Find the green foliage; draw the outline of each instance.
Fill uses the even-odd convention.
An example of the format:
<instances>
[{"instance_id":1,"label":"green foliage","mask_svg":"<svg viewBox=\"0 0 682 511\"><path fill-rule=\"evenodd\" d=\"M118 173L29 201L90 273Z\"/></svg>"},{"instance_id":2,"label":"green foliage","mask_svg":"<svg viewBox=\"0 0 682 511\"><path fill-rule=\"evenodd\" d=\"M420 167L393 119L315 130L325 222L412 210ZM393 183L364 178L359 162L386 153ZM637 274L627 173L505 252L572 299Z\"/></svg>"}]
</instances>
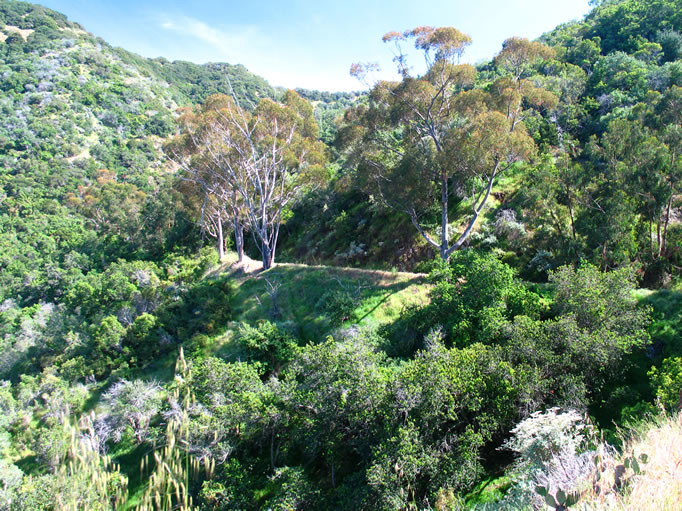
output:
<instances>
[{"instance_id":1,"label":"green foliage","mask_svg":"<svg viewBox=\"0 0 682 511\"><path fill-rule=\"evenodd\" d=\"M353 314L355 310L357 303L353 296L346 290L334 290L324 294L321 299L324 303L324 307L331 322L335 325L339 325L345 322L353 319Z\"/></svg>"},{"instance_id":2,"label":"green foliage","mask_svg":"<svg viewBox=\"0 0 682 511\"><path fill-rule=\"evenodd\" d=\"M664 60L667 62L671 62L676 60L682 56L682 35L678 32L669 28L657 33L657 41L661 46L664 56Z\"/></svg>"},{"instance_id":3,"label":"green foliage","mask_svg":"<svg viewBox=\"0 0 682 511\"><path fill-rule=\"evenodd\" d=\"M669 410L680 407L682 398L682 357L671 357L663 360L660 368L653 367L649 373L652 384L655 388L655 393L662 406Z\"/></svg>"},{"instance_id":4,"label":"green foliage","mask_svg":"<svg viewBox=\"0 0 682 511\"><path fill-rule=\"evenodd\" d=\"M669 28L675 30L682 28L682 19L679 12L679 3L675 0L655 0L648 2L637 0L628 0L615 2L606 2L594 9L586 19L587 25L587 35L591 37L598 36L602 41L601 47L604 54L619 50L634 53L641 45L641 38L654 39L658 30Z\"/></svg>"},{"instance_id":5,"label":"green foliage","mask_svg":"<svg viewBox=\"0 0 682 511\"><path fill-rule=\"evenodd\" d=\"M511 339L510 346L511 354L515 352L532 354L528 360L543 365L548 362L552 368L545 368L547 376L553 379L557 374L556 384L564 398L579 406L581 400L571 387L577 390L584 385L593 398L608 390L608 382L616 382L625 372L624 361L626 355L633 352L640 353L649 341L648 327L650 323L650 311L637 305L634 295L634 275L627 269L604 273L594 267L587 265L576 270L570 267L563 267L551 273L550 280L556 287L554 299L556 318L534 326L536 330L530 329L528 324L520 322ZM537 339L537 346L529 345L524 339ZM583 383L573 382L572 377Z\"/></svg>"},{"instance_id":6,"label":"green foliage","mask_svg":"<svg viewBox=\"0 0 682 511\"><path fill-rule=\"evenodd\" d=\"M634 302L635 277L641 285L669 286L682 260L679 214L681 85L679 0L603 1L582 22L568 23L542 38L553 50L512 37L494 62L477 66L434 66L424 76L409 76L404 60L397 59L405 78L400 84L377 86L370 96L302 91L284 96L311 144L320 138L338 159L323 171L334 178L315 190L301 189L304 198L284 214L281 256L338 265L428 269L432 273L427 284L422 276L283 264L256 278L221 275L211 246L200 250L201 234L193 219L197 198L176 182L173 163L158 148L176 132L175 108L233 91L246 116L276 112L283 94L240 66L151 60L111 47L59 13L23 2L0 1L0 505L11 509L122 508L131 478L129 506L201 506L202 509L440 509L463 507L463 495L483 479L499 476L508 457L496 451L512 431L510 442L521 460L495 484L498 496L517 477L500 509L521 509L530 505L569 506L573 489L563 475L582 473L590 457L579 413L536 412L556 404L594 412L602 423L650 408L651 390L669 410L679 405L682 359L679 358L680 300L676 291L639 292L644 306ZM452 231L471 220L469 192L486 189L472 171L505 154L504 163L541 151L538 160L515 166L496 182L469 240L478 249L452 253L449 263L427 263L428 241L420 241L408 216L380 208L382 196L365 179L369 170L343 148L361 139L364 162L388 168L398 207L414 206L426 231L437 235L443 212L438 180L419 171L446 167L448 228ZM410 38L438 65L458 55L469 40L454 29L420 29L386 35L388 43ZM411 130L434 92L444 120L442 152ZM178 346L191 345L193 359L181 355L174 380L163 372ZM434 68L452 74L455 92L446 102ZM640 475L646 458L626 456L623 468ZM26 39L5 25L32 31ZM527 50L532 62L513 58ZM121 467L102 454L109 448ZM517 278L547 281L534 286Z\"/></svg>"},{"instance_id":7,"label":"green foliage","mask_svg":"<svg viewBox=\"0 0 682 511\"><path fill-rule=\"evenodd\" d=\"M315 505L320 491L307 477L302 468L294 467L285 467L277 470L270 480L267 491L270 496L264 503L264 506L275 511L288 511L292 510L305 509Z\"/></svg>"},{"instance_id":8,"label":"green foliage","mask_svg":"<svg viewBox=\"0 0 682 511\"><path fill-rule=\"evenodd\" d=\"M287 364L297 353L297 342L290 334L268 321L259 321L255 327L245 324L241 324L235 333L235 340L244 347L254 360L263 362L268 371L276 375L280 372L282 366Z\"/></svg>"},{"instance_id":9,"label":"green foliage","mask_svg":"<svg viewBox=\"0 0 682 511\"><path fill-rule=\"evenodd\" d=\"M118 351L122 349L122 340L126 330L120 323L116 317L112 316L107 316L102 321L93 334L93 339L98 349L105 353L107 352Z\"/></svg>"},{"instance_id":10,"label":"green foliage","mask_svg":"<svg viewBox=\"0 0 682 511\"><path fill-rule=\"evenodd\" d=\"M200 280L187 289L177 295L176 298L165 303L158 313L164 328L174 339L186 339L196 331L208 334L214 334L221 331L232 317L232 312L234 289L232 282L225 277L214 279Z\"/></svg>"},{"instance_id":11,"label":"green foliage","mask_svg":"<svg viewBox=\"0 0 682 511\"><path fill-rule=\"evenodd\" d=\"M422 308L408 311L404 319L414 335L423 336L436 325L442 326L447 342L463 347L475 342L493 343L499 336L500 329L517 315L524 315L538 318L541 310L540 297L527 289L521 282L516 279L514 270L491 254L485 254L470 250L463 250L452 255L449 263L440 263L431 273L429 278L434 285L429 294L432 303Z\"/></svg>"},{"instance_id":12,"label":"green foliage","mask_svg":"<svg viewBox=\"0 0 682 511\"><path fill-rule=\"evenodd\" d=\"M648 339L645 329L649 321L647 310L636 307L636 300L633 294L635 287L635 277L632 269L624 268L609 272L602 272L592 265L583 265L578 270L565 266L551 273L550 280L556 287L555 301L556 313L573 317L579 328L592 331L612 331L621 338L616 343L627 351L643 346ZM613 335L601 335L605 340Z\"/></svg>"}]
</instances>

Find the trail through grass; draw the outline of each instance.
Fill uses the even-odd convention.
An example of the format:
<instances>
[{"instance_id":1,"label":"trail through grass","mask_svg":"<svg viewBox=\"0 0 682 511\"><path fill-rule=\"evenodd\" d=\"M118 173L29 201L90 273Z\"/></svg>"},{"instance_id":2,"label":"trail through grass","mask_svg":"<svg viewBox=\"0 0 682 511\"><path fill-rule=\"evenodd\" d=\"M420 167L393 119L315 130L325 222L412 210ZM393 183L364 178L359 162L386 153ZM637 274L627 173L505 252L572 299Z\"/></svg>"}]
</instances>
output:
<instances>
[{"instance_id":1,"label":"trail through grass","mask_svg":"<svg viewBox=\"0 0 682 511\"><path fill-rule=\"evenodd\" d=\"M313 266L286 263L278 264L266 272L258 271L248 262L249 273L235 272L234 276L237 286L234 301L234 316L236 321L255 322L259 320L277 321L289 326L297 336L304 341L319 342L336 329L350 324L371 325L383 324L397 319L405 306L426 303L429 286L426 282L425 274L408 273L325 266ZM330 316L330 300L335 293L342 293L352 299L352 306L345 320L335 322ZM223 264L222 271L226 271L228 266Z\"/></svg>"}]
</instances>

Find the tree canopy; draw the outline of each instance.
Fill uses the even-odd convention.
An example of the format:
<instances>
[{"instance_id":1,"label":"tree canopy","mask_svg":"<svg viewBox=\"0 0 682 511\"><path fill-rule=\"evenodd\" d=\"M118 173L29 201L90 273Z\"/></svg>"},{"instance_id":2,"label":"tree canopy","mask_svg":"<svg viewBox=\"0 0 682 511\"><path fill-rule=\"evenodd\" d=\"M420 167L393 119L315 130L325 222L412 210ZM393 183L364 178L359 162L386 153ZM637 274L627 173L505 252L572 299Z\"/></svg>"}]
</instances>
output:
<instances>
[{"instance_id":1,"label":"tree canopy","mask_svg":"<svg viewBox=\"0 0 682 511\"><path fill-rule=\"evenodd\" d=\"M524 77L538 60L550 58L553 51L542 44L518 38L507 39L495 61L503 75L485 87L474 87L477 72L472 66L458 63L471 38L452 27L420 27L403 33L391 32L383 37L384 42L395 44L397 51L395 61L403 78L399 83L379 82L371 90L368 103L352 109L346 114L346 129L341 135L350 147L352 161L357 165L358 179L364 189L373 194L386 205L407 213L415 227L428 243L439 251L441 258L446 259L466 241L485 206L497 177L515 163L534 155L535 146L523 123L526 104L551 110L556 103L556 97ZM471 214L462 232L451 243L449 215L452 191L467 199ZM421 76L411 76L406 56L399 47L403 41L412 41L425 58L428 70ZM422 217L435 207L440 209L439 235L436 239L424 229ZM351 70L352 75L363 76L372 66L355 64Z\"/></svg>"}]
</instances>

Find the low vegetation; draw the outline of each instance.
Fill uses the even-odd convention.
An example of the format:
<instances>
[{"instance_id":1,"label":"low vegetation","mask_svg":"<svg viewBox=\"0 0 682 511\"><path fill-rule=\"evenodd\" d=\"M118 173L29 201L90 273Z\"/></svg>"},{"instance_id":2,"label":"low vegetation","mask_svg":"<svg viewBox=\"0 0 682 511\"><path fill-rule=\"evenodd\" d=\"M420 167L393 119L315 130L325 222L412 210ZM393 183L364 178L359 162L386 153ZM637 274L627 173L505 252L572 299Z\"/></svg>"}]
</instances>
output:
<instances>
[{"instance_id":1,"label":"low vegetation","mask_svg":"<svg viewBox=\"0 0 682 511\"><path fill-rule=\"evenodd\" d=\"M395 510L675 509L682 497L680 466L682 379L681 196L682 5L679 0L612 0L597 2L584 20L561 25L534 42L511 37L494 60L473 67L456 63L471 38L453 27L420 27L384 36L389 45L414 43L430 63L424 76L412 76L399 50L400 82L374 84L367 95L277 90L239 65L150 60L110 46L57 12L30 3L0 0L0 387L0 511L68 509L108 510L338 509ZM354 66L355 75L367 78L373 66Z\"/></svg>"}]
</instances>

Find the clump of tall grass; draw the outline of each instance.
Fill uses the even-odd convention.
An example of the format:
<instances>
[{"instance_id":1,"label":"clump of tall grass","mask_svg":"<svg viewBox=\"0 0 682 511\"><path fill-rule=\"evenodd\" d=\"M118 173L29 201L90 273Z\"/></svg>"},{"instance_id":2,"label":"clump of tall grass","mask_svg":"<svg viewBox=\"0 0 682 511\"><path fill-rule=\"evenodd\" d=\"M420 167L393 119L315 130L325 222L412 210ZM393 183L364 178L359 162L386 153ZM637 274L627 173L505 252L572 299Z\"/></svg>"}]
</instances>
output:
<instances>
[{"instance_id":1,"label":"clump of tall grass","mask_svg":"<svg viewBox=\"0 0 682 511\"><path fill-rule=\"evenodd\" d=\"M120 467L112 461L109 456L101 454L96 443L91 440L96 437L94 415L88 415L75 422L64 419L63 426L70 438L66 459L57 469L55 476L55 487L61 489L55 496L56 508L67 511L76 511L86 509L94 511L124 508L128 495L127 489L128 480L120 471Z\"/></svg>"},{"instance_id":2,"label":"clump of tall grass","mask_svg":"<svg viewBox=\"0 0 682 511\"><path fill-rule=\"evenodd\" d=\"M173 414L166 426L165 445L141 459L140 469L143 475L148 474L148 485L136 510L141 511L192 511L196 509L191 494L191 485L196 483L202 475L207 479L212 478L215 468L215 460L209 457L197 458L190 454L189 431L189 413L194 398L188 390L182 398L177 388L172 395L172 402L182 402L183 406ZM176 366L176 374L182 379L188 377L188 367L181 347Z\"/></svg>"},{"instance_id":3,"label":"clump of tall grass","mask_svg":"<svg viewBox=\"0 0 682 511\"><path fill-rule=\"evenodd\" d=\"M166 433L166 445L143 458L139 469L144 473L150 469L147 488L137 508L138 511L168 511L172 510L189 511L196 509L191 495L191 484L197 481L202 473L206 479L212 477L215 467L215 461L208 458L200 460L190 455L187 449L187 439L188 433L187 422L181 423L170 421L167 426Z\"/></svg>"},{"instance_id":4,"label":"clump of tall grass","mask_svg":"<svg viewBox=\"0 0 682 511\"><path fill-rule=\"evenodd\" d=\"M61 418L62 425L69 440L66 454L53 475L53 488L57 489L55 496L55 508L67 511L107 511L113 509L126 509L133 504L129 501L128 480L111 458L104 453L104 443L108 434L97 429L102 424L93 413L75 421ZM188 390L182 397L177 389L172 394L172 402L180 404L168 418L164 443L142 459L140 469L146 482L145 488L139 503L133 508L137 511L192 511L196 509L191 495L193 486L199 483L202 478L211 478L215 469L215 460L208 456L199 459L190 453L189 434L189 414L194 398ZM188 378L188 367L181 349L176 366L176 373L181 377Z\"/></svg>"},{"instance_id":5,"label":"clump of tall grass","mask_svg":"<svg viewBox=\"0 0 682 511\"><path fill-rule=\"evenodd\" d=\"M634 510L643 511L679 511L682 500L682 414L678 413L674 415L663 415L652 417L622 433L626 439L621 455L609 461L604 473L609 475L597 484L593 484L591 490L581 496L582 509L624 511ZM641 460L646 459L646 464L637 464L633 467L632 460Z\"/></svg>"}]
</instances>

